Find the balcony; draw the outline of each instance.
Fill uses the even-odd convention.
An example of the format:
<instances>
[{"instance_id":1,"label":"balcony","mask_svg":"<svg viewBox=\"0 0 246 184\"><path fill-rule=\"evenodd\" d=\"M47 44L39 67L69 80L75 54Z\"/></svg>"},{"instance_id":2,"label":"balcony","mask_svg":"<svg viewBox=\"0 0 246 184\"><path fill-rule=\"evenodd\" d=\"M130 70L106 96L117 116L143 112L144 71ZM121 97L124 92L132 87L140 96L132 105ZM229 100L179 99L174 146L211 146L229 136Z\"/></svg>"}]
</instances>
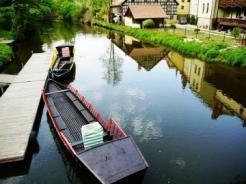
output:
<instances>
[{"instance_id":1,"label":"balcony","mask_svg":"<svg viewBox=\"0 0 246 184\"><path fill-rule=\"evenodd\" d=\"M246 19L242 19L230 18L220 18L219 17L218 22L220 25L232 26L246 28Z\"/></svg>"}]
</instances>

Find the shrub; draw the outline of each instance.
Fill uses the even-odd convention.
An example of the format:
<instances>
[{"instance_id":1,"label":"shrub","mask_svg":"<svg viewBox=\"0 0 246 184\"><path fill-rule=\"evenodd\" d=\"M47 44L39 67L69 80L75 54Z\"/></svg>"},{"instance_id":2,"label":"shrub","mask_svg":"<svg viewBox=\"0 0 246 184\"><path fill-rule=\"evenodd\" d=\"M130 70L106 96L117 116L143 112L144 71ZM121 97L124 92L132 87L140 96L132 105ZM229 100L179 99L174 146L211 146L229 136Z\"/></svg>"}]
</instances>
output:
<instances>
[{"instance_id":1,"label":"shrub","mask_svg":"<svg viewBox=\"0 0 246 184\"><path fill-rule=\"evenodd\" d=\"M209 50L208 50L205 56L207 57L205 58L211 59L215 58L219 55L219 51L213 48Z\"/></svg>"},{"instance_id":2,"label":"shrub","mask_svg":"<svg viewBox=\"0 0 246 184\"><path fill-rule=\"evenodd\" d=\"M193 25L196 25L198 20L199 19L194 16L195 15L190 15L192 16L188 16L190 17L186 20L188 21L189 19L189 23Z\"/></svg>"},{"instance_id":3,"label":"shrub","mask_svg":"<svg viewBox=\"0 0 246 184\"><path fill-rule=\"evenodd\" d=\"M143 21L143 27L146 28L151 28L155 27L155 22L151 19L147 19Z\"/></svg>"},{"instance_id":4,"label":"shrub","mask_svg":"<svg viewBox=\"0 0 246 184\"><path fill-rule=\"evenodd\" d=\"M11 58L13 53L12 54L12 50L10 46L4 44L0 44L0 67L4 65L4 62L5 64L7 60L11 60L9 59Z\"/></svg>"},{"instance_id":5,"label":"shrub","mask_svg":"<svg viewBox=\"0 0 246 184\"><path fill-rule=\"evenodd\" d=\"M9 39L9 40L13 39L13 34L9 31L0 30L0 38Z\"/></svg>"},{"instance_id":6,"label":"shrub","mask_svg":"<svg viewBox=\"0 0 246 184\"><path fill-rule=\"evenodd\" d=\"M233 28L233 30L231 31L231 35L236 38L239 38L241 31L242 30L238 27L237 27Z\"/></svg>"},{"instance_id":7,"label":"shrub","mask_svg":"<svg viewBox=\"0 0 246 184\"><path fill-rule=\"evenodd\" d=\"M224 61L226 61L233 65L237 65L246 67L246 47L239 47L241 48L237 48L227 49L222 52L221 53L222 59L223 57Z\"/></svg>"}]
</instances>

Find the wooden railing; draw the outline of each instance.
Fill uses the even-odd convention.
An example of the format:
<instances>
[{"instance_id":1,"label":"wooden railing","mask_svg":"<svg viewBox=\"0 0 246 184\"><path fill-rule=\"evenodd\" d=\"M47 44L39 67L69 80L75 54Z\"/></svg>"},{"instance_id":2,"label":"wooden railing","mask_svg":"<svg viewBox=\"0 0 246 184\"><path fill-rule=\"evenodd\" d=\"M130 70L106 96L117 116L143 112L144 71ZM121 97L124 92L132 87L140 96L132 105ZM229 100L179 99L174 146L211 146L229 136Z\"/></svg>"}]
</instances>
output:
<instances>
[{"instance_id":1,"label":"wooden railing","mask_svg":"<svg viewBox=\"0 0 246 184\"><path fill-rule=\"evenodd\" d=\"M241 19L227 18L219 18L218 20L219 24L224 25L233 26L246 27L246 19Z\"/></svg>"},{"instance_id":2,"label":"wooden railing","mask_svg":"<svg viewBox=\"0 0 246 184\"><path fill-rule=\"evenodd\" d=\"M67 85L67 86L82 102L86 107L92 114L104 127L106 129L111 133L109 134L115 138L127 137L126 136L128 135L123 131L115 120L111 119L108 121L106 121L102 114L96 111L92 104L90 104L84 96L80 95L80 94L77 89L76 89L70 85Z\"/></svg>"}]
</instances>

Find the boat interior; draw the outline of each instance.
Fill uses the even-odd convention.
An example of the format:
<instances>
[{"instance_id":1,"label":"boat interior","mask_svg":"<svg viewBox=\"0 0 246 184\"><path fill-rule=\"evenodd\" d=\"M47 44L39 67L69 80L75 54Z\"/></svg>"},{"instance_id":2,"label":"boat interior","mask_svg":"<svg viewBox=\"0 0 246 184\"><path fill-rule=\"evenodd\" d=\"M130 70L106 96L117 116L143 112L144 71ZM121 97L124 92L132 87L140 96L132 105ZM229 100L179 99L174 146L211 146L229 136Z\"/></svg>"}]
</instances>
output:
<instances>
[{"instance_id":1,"label":"boat interior","mask_svg":"<svg viewBox=\"0 0 246 184\"><path fill-rule=\"evenodd\" d=\"M53 117L57 124L59 131L63 133L63 134L67 139L77 154L79 154L84 151L84 145L82 139L81 127L89 124L93 122L97 122L97 120L90 112L74 94L68 89L64 88L57 83L53 81L49 81L46 88L46 95L50 110L52 111ZM112 140L113 138L106 129L102 125L103 129L103 140L104 142Z\"/></svg>"}]
</instances>

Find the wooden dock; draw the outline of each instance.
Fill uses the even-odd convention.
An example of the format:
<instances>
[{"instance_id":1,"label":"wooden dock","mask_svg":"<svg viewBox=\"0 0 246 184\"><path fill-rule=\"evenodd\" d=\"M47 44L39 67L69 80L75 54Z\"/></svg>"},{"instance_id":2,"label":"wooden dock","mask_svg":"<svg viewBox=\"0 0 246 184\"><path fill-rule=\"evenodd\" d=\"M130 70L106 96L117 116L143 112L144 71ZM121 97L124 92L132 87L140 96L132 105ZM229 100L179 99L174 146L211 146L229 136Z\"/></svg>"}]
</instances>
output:
<instances>
[{"instance_id":1,"label":"wooden dock","mask_svg":"<svg viewBox=\"0 0 246 184\"><path fill-rule=\"evenodd\" d=\"M41 92L44 86L46 78L48 73L49 63L51 59L51 54L43 53L39 53L37 54L33 54L29 61L26 64L19 74L15 77L6 91L0 99L0 163L19 161L24 159L29 140L30 135L32 131L35 120L40 102L41 96Z\"/></svg>"},{"instance_id":2,"label":"wooden dock","mask_svg":"<svg viewBox=\"0 0 246 184\"><path fill-rule=\"evenodd\" d=\"M16 76L16 75L2 74L0 74L0 86L2 86L10 84L13 82Z\"/></svg>"}]
</instances>

